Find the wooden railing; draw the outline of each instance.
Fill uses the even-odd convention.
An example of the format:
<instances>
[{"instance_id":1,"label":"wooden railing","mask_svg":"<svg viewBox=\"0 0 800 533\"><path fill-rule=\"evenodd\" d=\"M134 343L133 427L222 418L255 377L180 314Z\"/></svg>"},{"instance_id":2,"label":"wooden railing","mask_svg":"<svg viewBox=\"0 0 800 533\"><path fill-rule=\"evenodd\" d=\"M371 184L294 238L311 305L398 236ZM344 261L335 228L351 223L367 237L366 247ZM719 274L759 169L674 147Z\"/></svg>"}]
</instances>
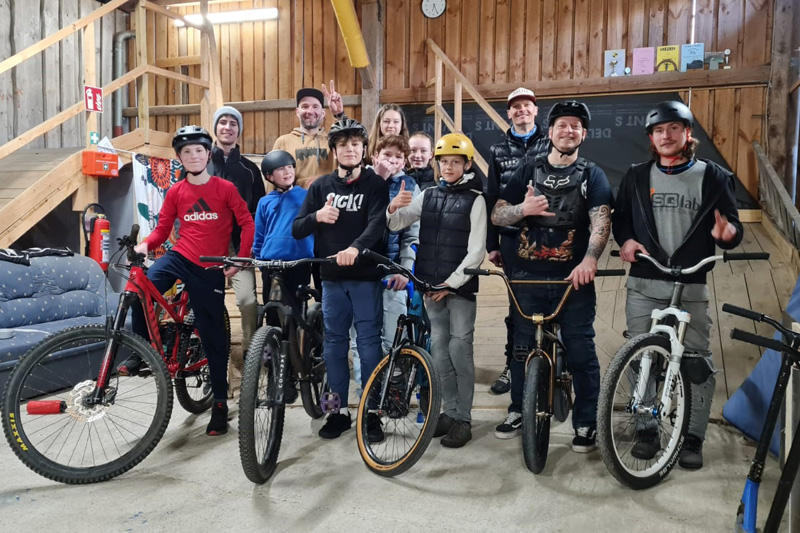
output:
<instances>
[{"instance_id":1,"label":"wooden railing","mask_svg":"<svg viewBox=\"0 0 800 533\"><path fill-rule=\"evenodd\" d=\"M769 215L780 233L795 249L800 250L800 215L791 197L784 186L782 181L772 166L766 154L758 142L753 141L753 145L759 167L759 194L763 210Z\"/></svg>"},{"instance_id":2,"label":"wooden railing","mask_svg":"<svg viewBox=\"0 0 800 533\"><path fill-rule=\"evenodd\" d=\"M103 87L104 99L129 83L136 82L138 95L138 126L144 131L144 143L150 143L149 74L166 77L177 81L196 85L206 89L200 107L202 123L206 125L210 123L212 110L222 105L223 99L215 37L210 25L197 25L155 3L145 0L138 0L134 14L136 57L136 67L124 75ZM196 78L176 73L147 63L146 10L181 21L185 24L202 32L200 61L202 78ZM84 17L0 63L0 74L33 57L63 39L81 31L84 45L84 85L96 86L96 79L94 23L125 4L129 4L130 0L113 0ZM86 111L83 97L80 101L0 146L0 160L80 113ZM97 129L97 114L89 113L86 118L86 147L90 146L89 134ZM201 12L205 15L208 9L208 0L201 0Z\"/></svg>"},{"instance_id":3,"label":"wooden railing","mask_svg":"<svg viewBox=\"0 0 800 533\"><path fill-rule=\"evenodd\" d=\"M463 91L466 90L469 95L499 128L505 133L510 127L506 120L501 117L472 84L467 79L436 43L431 39L427 39L428 48L435 54L435 77L428 81L428 86L435 85L435 103L426 110L427 114L434 113L434 139L441 138L443 123L451 132L462 132L462 119ZM445 67L454 78L454 117L451 117L443 107L443 99L444 71ZM488 177L488 165L485 159L476 151L474 158L475 162L484 174Z\"/></svg>"}]
</instances>

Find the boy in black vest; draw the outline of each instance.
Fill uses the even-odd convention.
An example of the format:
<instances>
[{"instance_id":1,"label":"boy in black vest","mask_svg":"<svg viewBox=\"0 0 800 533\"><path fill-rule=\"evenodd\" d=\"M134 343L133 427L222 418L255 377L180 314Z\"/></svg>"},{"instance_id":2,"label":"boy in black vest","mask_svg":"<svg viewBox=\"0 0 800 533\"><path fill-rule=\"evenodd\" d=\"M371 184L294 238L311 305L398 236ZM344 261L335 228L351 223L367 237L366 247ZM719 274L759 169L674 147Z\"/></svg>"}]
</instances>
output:
<instances>
[{"instance_id":1,"label":"boy in black vest","mask_svg":"<svg viewBox=\"0 0 800 533\"><path fill-rule=\"evenodd\" d=\"M464 269L480 267L485 255L486 229L486 207L480 180L469 170L475 150L469 138L459 133L451 133L438 140L434 154L442 176L437 186L428 188L412 200L412 192L407 190L399 192L389 205L387 221L391 230L398 230L420 220L420 243L417 256L416 275L423 280L438 285L446 285L459 290L458 296L448 291L437 292L425 297L425 303L431 322L431 352L442 382L443 412L434 433L434 437L443 437L441 445L453 448L462 447L472 438L470 424L474 390L473 338L477 307L475 296L478 290L477 278L465 275Z\"/></svg>"}]
</instances>

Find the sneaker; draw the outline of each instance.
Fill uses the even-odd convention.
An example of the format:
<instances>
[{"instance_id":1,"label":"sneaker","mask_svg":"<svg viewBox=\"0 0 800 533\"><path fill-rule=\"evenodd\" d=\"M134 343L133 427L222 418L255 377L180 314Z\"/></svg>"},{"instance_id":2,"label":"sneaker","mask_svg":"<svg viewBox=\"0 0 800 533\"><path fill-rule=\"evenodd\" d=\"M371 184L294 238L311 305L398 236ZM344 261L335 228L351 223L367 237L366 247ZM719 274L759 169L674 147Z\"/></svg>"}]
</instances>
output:
<instances>
[{"instance_id":1,"label":"sneaker","mask_svg":"<svg viewBox=\"0 0 800 533\"><path fill-rule=\"evenodd\" d=\"M493 394L498 395L504 394L509 392L511 388L511 380L509 368L510 367L506 366L499 377L492 385L490 388L490 392Z\"/></svg>"},{"instance_id":2,"label":"sneaker","mask_svg":"<svg viewBox=\"0 0 800 533\"><path fill-rule=\"evenodd\" d=\"M437 438L442 437L448 434L455 422L455 420L446 414L442 413L439 418L433 436Z\"/></svg>"},{"instance_id":3,"label":"sneaker","mask_svg":"<svg viewBox=\"0 0 800 533\"><path fill-rule=\"evenodd\" d=\"M140 356L134 354L124 361L117 367L117 371L120 376L135 376L142 372L146 367L146 366Z\"/></svg>"},{"instance_id":4,"label":"sneaker","mask_svg":"<svg viewBox=\"0 0 800 533\"><path fill-rule=\"evenodd\" d=\"M328 416L327 421L319 431L319 436L324 439L333 439L337 438L345 431L351 428L351 418L349 414L345 415L340 413L333 413Z\"/></svg>"},{"instance_id":5,"label":"sneaker","mask_svg":"<svg viewBox=\"0 0 800 533\"><path fill-rule=\"evenodd\" d=\"M441 442L443 446L450 448L458 448L462 447L469 442L472 438L470 422L454 421L450 431L443 437Z\"/></svg>"},{"instance_id":6,"label":"sneaker","mask_svg":"<svg viewBox=\"0 0 800 533\"><path fill-rule=\"evenodd\" d=\"M582 427L575 430L575 436L572 443L572 450L577 453L588 453L593 451L597 448L596 443L596 431L594 428Z\"/></svg>"},{"instance_id":7,"label":"sneaker","mask_svg":"<svg viewBox=\"0 0 800 533\"><path fill-rule=\"evenodd\" d=\"M367 413L367 429L368 441L371 443L375 443L383 441L385 437L382 428L382 423L377 413Z\"/></svg>"},{"instance_id":8,"label":"sneaker","mask_svg":"<svg viewBox=\"0 0 800 533\"><path fill-rule=\"evenodd\" d=\"M497 426L495 432L495 437L499 439L510 439L520 435L521 434L522 420L522 415L518 412L509 412L503 423Z\"/></svg>"},{"instance_id":9,"label":"sneaker","mask_svg":"<svg viewBox=\"0 0 800 533\"><path fill-rule=\"evenodd\" d=\"M703 441L691 434L687 434L679 457L679 465L683 468L693 470L702 468L703 464L703 458L702 453Z\"/></svg>"},{"instance_id":10,"label":"sneaker","mask_svg":"<svg viewBox=\"0 0 800 533\"><path fill-rule=\"evenodd\" d=\"M645 430L637 433L637 441L631 450L631 455L635 458L643 460L652 460L661 448L659 435L657 430Z\"/></svg>"},{"instance_id":11,"label":"sneaker","mask_svg":"<svg viewBox=\"0 0 800 533\"><path fill-rule=\"evenodd\" d=\"M207 435L212 436L222 435L228 432L228 408L226 403L221 401L215 401L212 407L211 419L207 427L206 432Z\"/></svg>"}]
</instances>

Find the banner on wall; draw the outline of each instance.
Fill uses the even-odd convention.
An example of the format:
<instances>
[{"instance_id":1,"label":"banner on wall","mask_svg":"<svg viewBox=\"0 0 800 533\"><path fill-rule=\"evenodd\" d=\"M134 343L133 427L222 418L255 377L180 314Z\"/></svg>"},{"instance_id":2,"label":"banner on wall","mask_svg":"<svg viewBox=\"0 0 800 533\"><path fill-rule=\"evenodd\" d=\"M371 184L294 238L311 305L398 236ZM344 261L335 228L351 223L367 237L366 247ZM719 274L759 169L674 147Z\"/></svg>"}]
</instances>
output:
<instances>
[{"instance_id":1,"label":"banner on wall","mask_svg":"<svg viewBox=\"0 0 800 533\"><path fill-rule=\"evenodd\" d=\"M140 226L139 236L141 240L148 236L155 228L158 223L158 216L168 189L181 179L183 167L178 160L152 157L137 153L133 158L133 179L135 210L135 220ZM152 251L154 260L160 257L173 246L177 239L179 223L177 219L167 243Z\"/></svg>"},{"instance_id":2,"label":"banner on wall","mask_svg":"<svg viewBox=\"0 0 800 533\"><path fill-rule=\"evenodd\" d=\"M631 164L651 160L649 139L644 128L646 114L658 103L665 100L680 100L678 93L619 95L580 98L589 108L592 115L592 122L585 141L580 150L580 155L594 162L604 170L616 195L621 179ZM488 159L490 146L503 139L504 134L476 103L465 103L463 107L462 122L465 134L471 138L477 151ZM426 105L404 105L403 109L406 115L410 132L423 131L432 136L434 131L433 116L425 113ZM706 133L699 124L695 124L692 135L700 142L696 156L716 162L726 169L731 170ZM757 203L737 178L736 183L737 206L741 209L759 209ZM537 99L538 112L537 123L544 124L551 107L562 99ZM490 103L501 116L507 117L506 101ZM443 106L453 116L452 104Z\"/></svg>"}]
</instances>

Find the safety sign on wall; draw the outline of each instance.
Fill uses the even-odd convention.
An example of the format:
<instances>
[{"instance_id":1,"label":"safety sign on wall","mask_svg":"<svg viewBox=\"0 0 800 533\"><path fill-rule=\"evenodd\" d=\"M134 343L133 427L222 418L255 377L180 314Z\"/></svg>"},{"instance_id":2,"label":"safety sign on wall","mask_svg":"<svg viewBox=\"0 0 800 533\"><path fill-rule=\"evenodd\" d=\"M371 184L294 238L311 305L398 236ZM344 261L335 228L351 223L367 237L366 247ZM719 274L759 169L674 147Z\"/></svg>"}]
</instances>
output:
<instances>
[{"instance_id":1,"label":"safety sign on wall","mask_svg":"<svg viewBox=\"0 0 800 533\"><path fill-rule=\"evenodd\" d=\"M86 85L84 87L84 95L86 111L101 113L103 112L103 100L102 87L94 87Z\"/></svg>"}]
</instances>

